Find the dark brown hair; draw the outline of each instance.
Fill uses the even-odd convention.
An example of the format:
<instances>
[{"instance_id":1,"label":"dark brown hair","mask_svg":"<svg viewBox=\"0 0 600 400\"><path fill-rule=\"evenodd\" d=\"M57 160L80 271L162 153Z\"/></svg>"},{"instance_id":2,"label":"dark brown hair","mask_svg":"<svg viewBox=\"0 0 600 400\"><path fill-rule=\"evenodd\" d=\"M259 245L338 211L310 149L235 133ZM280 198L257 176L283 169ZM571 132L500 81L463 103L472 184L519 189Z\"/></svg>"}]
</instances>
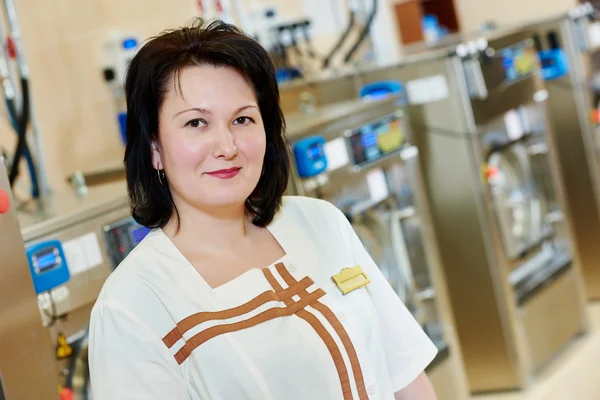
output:
<instances>
[{"instance_id":1,"label":"dark brown hair","mask_svg":"<svg viewBox=\"0 0 600 400\"><path fill-rule=\"evenodd\" d=\"M208 65L218 67L225 66L234 68L245 76L253 86L266 131L266 149L262 174L256 188L246 201L246 209L253 217L253 224L264 227L271 222L281 203L282 196L287 186L289 173L289 159L287 143L285 139L285 123L279 103L279 93L273 64L269 55L259 43L245 35L235 26L218 21L207 24L201 19L196 19L190 26L164 32L150 40L140 48L130 64L126 77L125 88L127 102L126 147L124 159L130 203L134 219L142 225L152 228L163 227L175 212L178 216L168 185L161 185L157 173L152 164L151 142L158 132L158 113L165 96L181 69L193 66Z\"/></svg>"}]
</instances>

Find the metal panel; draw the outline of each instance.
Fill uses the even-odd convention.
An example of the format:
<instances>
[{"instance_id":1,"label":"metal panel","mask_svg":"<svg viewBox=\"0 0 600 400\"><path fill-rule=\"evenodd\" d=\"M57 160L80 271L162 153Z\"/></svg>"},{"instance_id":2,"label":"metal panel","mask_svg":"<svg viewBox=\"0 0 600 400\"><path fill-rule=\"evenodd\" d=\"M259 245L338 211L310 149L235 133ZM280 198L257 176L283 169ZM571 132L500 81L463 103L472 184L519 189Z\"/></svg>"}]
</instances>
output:
<instances>
[{"instance_id":1,"label":"metal panel","mask_svg":"<svg viewBox=\"0 0 600 400\"><path fill-rule=\"evenodd\" d=\"M13 206L8 213L0 216L0 322L0 371L7 400L50 399L58 398L58 373L53 353L54 346L47 331L42 326L41 319L25 253L23 240ZM10 192L10 190L3 159L0 155L0 189Z\"/></svg>"},{"instance_id":2,"label":"metal panel","mask_svg":"<svg viewBox=\"0 0 600 400\"><path fill-rule=\"evenodd\" d=\"M117 209L111 210L105 210L104 213L94 216L90 209L89 217L85 216L75 224L64 227L59 224L60 219L53 225L48 225L48 230L43 235L32 238L25 244L29 245L38 241L51 240L59 240L63 243L88 234L95 234L100 245L102 257L102 262L93 268L72 276L70 280L65 285L69 291L69 308L66 312L71 313L90 305L95 302L105 281L112 271L112 267L106 242L102 236L102 227L107 224L129 217L131 214L126 202L124 202ZM53 226L58 227L55 229L51 229Z\"/></svg>"},{"instance_id":3,"label":"metal panel","mask_svg":"<svg viewBox=\"0 0 600 400\"><path fill-rule=\"evenodd\" d=\"M598 161L598 155L594 141L594 129L590 123L589 113L593 108L591 92L586 85L588 81L585 71L585 63L589 63L589 54L581 53L575 33L575 22L566 17L559 20L531 26L531 32L535 32L544 37L548 32L553 31L559 34L561 42L568 58L569 75L546 83L549 94L548 105L560 168L560 177L565 187L566 202L573 226L574 246L580 256L584 280L588 296L593 299L600 299L600 249L596 238L600 237L600 165Z\"/></svg>"},{"instance_id":4,"label":"metal panel","mask_svg":"<svg viewBox=\"0 0 600 400\"><path fill-rule=\"evenodd\" d=\"M583 311L577 302L578 278L574 270L570 269L549 286L544 287L542 295L537 296L524 305L522 315L525 339L528 345L532 361L538 370L545 366L552 357L563 348L564 344L568 342L580 332L580 321L584 318Z\"/></svg>"},{"instance_id":5,"label":"metal panel","mask_svg":"<svg viewBox=\"0 0 600 400\"><path fill-rule=\"evenodd\" d=\"M471 390L516 387L521 382L514 363L515 344L511 342L511 322L503 314L500 305L504 300L498 297L495 272L499 269L499 254L490 244L491 238L485 225L485 211L481 203L480 188L473 172L479 169L474 161L471 142L462 140L463 132L468 131L461 107L462 95L456 78L447 72L447 59L403 69L401 74L408 80L436 74L445 75L450 88L450 97L444 100L410 108L410 116L415 132L415 143L419 149L421 167L437 239L439 243L450 298L457 326L458 337L469 380Z\"/></svg>"}]
</instances>

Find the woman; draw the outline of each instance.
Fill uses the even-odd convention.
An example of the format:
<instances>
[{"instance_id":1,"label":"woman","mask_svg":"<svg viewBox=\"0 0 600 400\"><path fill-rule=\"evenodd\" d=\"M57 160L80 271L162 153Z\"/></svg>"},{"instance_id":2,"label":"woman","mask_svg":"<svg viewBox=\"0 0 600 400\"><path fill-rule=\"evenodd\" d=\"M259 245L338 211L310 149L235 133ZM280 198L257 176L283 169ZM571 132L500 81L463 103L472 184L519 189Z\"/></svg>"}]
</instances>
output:
<instances>
[{"instance_id":1,"label":"woman","mask_svg":"<svg viewBox=\"0 0 600 400\"><path fill-rule=\"evenodd\" d=\"M92 312L90 331L90 371L95 399L219 399L228 400L435 399L431 385L423 372L437 351L384 279L341 212L325 201L298 197L282 198L288 179L289 161L274 69L266 50L232 26L217 21L204 28L201 20L190 27L164 33L143 46L132 61L126 81L128 111L125 162L133 216L140 224L154 228L107 280ZM344 296L331 277L358 264L372 281Z\"/></svg>"}]
</instances>

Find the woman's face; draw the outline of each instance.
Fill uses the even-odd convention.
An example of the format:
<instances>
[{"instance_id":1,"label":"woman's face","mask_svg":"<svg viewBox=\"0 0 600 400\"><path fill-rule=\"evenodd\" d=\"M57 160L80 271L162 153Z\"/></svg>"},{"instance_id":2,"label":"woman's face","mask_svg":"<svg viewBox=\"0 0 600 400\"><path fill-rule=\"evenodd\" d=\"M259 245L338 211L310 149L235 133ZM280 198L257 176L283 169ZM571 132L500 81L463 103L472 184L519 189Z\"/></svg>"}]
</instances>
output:
<instances>
[{"instance_id":1,"label":"woman's face","mask_svg":"<svg viewBox=\"0 0 600 400\"><path fill-rule=\"evenodd\" d=\"M180 70L180 92L172 82L159 111L158 139L152 143L152 154L153 164L156 169L164 169L175 204L180 208L185 204L196 208L210 209L243 205L257 185L261 175L266 147L266 134L254 90L248 80L235 69L227 67L195 66Z\"/></svg>"}]
</instances>

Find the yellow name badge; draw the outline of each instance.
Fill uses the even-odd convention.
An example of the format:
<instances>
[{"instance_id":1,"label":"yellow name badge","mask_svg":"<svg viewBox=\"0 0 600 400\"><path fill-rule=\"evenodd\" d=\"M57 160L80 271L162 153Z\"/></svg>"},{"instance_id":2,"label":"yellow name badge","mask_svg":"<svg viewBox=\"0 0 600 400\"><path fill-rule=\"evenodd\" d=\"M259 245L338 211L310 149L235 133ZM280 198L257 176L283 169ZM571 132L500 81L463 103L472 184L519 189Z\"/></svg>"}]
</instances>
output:
<instances>
[{"instance_id":1,"label":"yellow name badge","mask_svg":"<svg viewBox=\"0 0 600 400\"><path fill-rule=\"evenodd\" d=\"M337 274L333 276L332 275L332 279L341 292L345 295L361 287L365 286L371 282L367 275L363 271L359 264L352 268L344 268Z\"/></svg>"}]
</instances>

